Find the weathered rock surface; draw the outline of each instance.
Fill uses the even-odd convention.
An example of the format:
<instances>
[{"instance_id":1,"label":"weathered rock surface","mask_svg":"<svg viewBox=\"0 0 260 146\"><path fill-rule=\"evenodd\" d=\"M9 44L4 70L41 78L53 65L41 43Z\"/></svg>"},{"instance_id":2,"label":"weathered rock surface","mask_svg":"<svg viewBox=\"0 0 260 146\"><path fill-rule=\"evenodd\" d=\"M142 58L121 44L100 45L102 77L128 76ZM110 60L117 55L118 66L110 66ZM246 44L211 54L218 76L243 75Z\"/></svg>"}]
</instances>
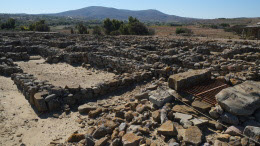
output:
<instances>
[{"instance_id":1,"label":"weathered rock surface","mask_svg":"<svg viewBox=\"0 0 260 146\"><path fill-rule=\"evenodd\" d=\"M211 72L207 70L193 70L191 71L185 72L170 76L168 81L169 87L178 91L179 91L184 88L187 88L195 85L201 82L206 81L211 79Z\"/></svg>"},{"instance_id":2,"label":"weathered rock surface","mask_svg":"<svg viewBox=\"0 0 260 146\"><path fill-rule=\"evenodd\" d=\"M122 140L123 146L138 146L140 141L142 138L141 136L137 136L133 133L129 133L125 134L122 138Z\"/></svg>"},{"instance_id":3,"label":"weathered rock surface","mask_svg":"<svg viewBox=\"0 0 260 146\"><path fill-rule=\"evenodd\" d=\"M244 134L249 137L253 139L258 142L260 142L260 127L247 126L244 130L243 134Z\"/></svg>"},{"instance_id":4,"label":"weathered rock surface","mask_svg":"<svg viewBox=\"0 0 260 146\"><path fill-rule=\"evenodd\" d=\"M169 93L166 89L162 88L157 88L157 90L153 91L150 92L149 100L154 104L158 106L158 107L162 107L165 103L170 102L172 99L173 101L173 96L170 94Z\"/></svg>"},{"instance_id":5,"label":"weathered rock surface","mask_svg":"<svg viewBox=\"0 0 260 146\"><path fill-rule=\"evenodd\" d=\"M243 83L235 86L233 87L227 88L223 90L219 93L216 96L217 101L223 109L235 115L241 115L245 116L252 115L256 109L260 108L260 82L251 81L247 81Z\"/></svg>"},{"instance_id":6,"label":"weathered rock surface","mask_svg":"<svg viewBox=\"0 0 260 146\"><path fill-rule=\"evenodd\" d=\"M196 126L193 126L189 127L187 130L186 128L183 138L183 140L188 146L189 144L198 146L202 141L202 135L203 135L200 129Z\"/></svg>"},{"instance_id":7,"label":"weathered rock surface","mask_svg":"<svg viewBox=\"0 0 260 146\"><path fill-rule=\"evenodd\" d=\"M166 136L176 136L177 135L177 131L176 128L175 128L173 123L171 122L173 121L167 121L161 125L157 130L158 133L163 135Z\"/></svg>"}]
</instances>

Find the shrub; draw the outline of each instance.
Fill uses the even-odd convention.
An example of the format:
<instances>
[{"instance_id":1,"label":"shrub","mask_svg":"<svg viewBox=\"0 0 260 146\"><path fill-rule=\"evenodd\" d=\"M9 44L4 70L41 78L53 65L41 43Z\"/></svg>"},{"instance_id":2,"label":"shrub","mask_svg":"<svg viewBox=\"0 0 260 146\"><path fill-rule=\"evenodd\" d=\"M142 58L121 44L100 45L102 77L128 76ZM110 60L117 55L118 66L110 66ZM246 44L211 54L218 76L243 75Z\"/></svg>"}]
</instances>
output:
<instances>
[{"instance_id":1,"label":"shrub","mask_svg":"<svg viewBox=\"0 0 260 146\"><path fill-rule=\"evenodd\" d=\"M88 34L87 27L82 23L80 23L76 25L76 27L78 31L79 34Z\"/></svg>"},{"instance_id":2,"label":"shrub","mask_svg":"<svg viewBox=\"0 0 260 146\"><path fill-rule=\"evenodd\" d=\"M223 23L219 25L224 28L226 28L231 26L227 23Z\"/></svg>"},{"instance_id":3,"label":"shrub","mask_svg":"<svg viewBox=\"0 0 260 146\"><path fill-rule=\"evenodd\" d=\"M139 22L132 22L134 23L129 23L129 27L128 25L129 29L129 34L134 35L148 35L149 33L148 29L143 23Z\"/></svg>"},{"instance_id":4,"label":"shrub","mask_svg":"<svg viewBox=\"0 0 260 146\"><path fill-rule=\"evenodd\" d=\"M74 34L74 30L75 29L71 28L70 29L71 34Z\"/></svg>"},{"instance_id":5,"label":"shrub","mask_svg":"<svg viewBox=\"0 0 260 146\"><path fill-rule=\"evenodd\" d=\"M176 28L176 34L180 34L184 33L188 34L192 34L192 30L191 29L179 27L180 28Z\"/></svg>"},{"instance_id":6,"label":"shrub","mask_svg":"<svg viewBox=\"0 0 260 146\"><path fill-rule=\"evenodd\" d=\"M102 30L100 26L95 26L93 29L93 30L92 34L95 35L102 35Z\"/></svg>"},{"instance_id":7,"label":"shrub","mask_svg":"<svg viewBox=\"0 0 260 146\"><path fill-rule=\"evenodd\" d=\"M23 31L28 31L29 29L29 27L25 26L20 26L20 29Z\"/></svg>"}]
</instances>

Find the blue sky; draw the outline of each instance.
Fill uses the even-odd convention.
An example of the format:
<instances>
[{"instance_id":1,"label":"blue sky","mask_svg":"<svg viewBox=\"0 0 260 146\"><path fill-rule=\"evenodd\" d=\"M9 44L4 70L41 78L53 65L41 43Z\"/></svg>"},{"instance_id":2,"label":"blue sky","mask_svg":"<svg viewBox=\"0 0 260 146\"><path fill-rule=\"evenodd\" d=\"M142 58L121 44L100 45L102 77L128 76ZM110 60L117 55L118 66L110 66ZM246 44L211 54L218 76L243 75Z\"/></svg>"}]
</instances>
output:
<instances>
[{"instance_id":1,"label":"blue sky","mask_svg":"<svg viewBox=\"0 0 260 146\"><path fill-rule=\"evenodd\" d=\"M181 16L185 17L202 18L219 18L226 17L224 18L245 17L260 17L260 0L40 0L0 0L0 13L27 13L31 14L48 13L54 13L69 10L77 9L90 6L99 6L112 7L122 9L138 10L151 9L155 9L163 12L168 14Z\"/></svg>"}]
</instances>

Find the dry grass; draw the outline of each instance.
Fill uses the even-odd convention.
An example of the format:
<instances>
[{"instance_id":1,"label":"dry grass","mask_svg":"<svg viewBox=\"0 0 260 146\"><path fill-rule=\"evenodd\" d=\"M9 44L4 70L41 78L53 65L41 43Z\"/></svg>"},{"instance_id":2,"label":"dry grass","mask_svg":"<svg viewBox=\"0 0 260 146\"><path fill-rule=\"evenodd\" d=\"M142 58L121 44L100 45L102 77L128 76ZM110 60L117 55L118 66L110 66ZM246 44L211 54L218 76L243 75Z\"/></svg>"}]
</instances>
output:
<instances>
[{"instance_id":1,"label":"dry grass","mask_svg":"<svg viewBox=\"0 0 260 146\"><path fill-rule=\"evenodd\" d=\"M239 39L239 36L234 34L230 32L226 32L222 29L218 29L204 28L196 26L192 25L194 26L182 26L191 29L193 31L193 35L196 36L203 37L214 38L235 39ZM173 26L151 26L155 31L155 35L162 36L176 35L176 33L175 32L177 27Z\"/></svg>"}]
</instances>

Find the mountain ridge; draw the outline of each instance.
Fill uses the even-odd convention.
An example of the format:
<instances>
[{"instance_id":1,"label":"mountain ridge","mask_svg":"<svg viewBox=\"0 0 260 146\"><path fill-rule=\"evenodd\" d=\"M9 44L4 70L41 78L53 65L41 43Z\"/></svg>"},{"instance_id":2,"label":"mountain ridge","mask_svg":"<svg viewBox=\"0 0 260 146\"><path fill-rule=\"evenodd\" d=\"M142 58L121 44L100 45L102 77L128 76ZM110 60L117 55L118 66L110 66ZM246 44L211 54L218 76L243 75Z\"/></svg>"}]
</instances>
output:
<instances>
[{"instance_id":1,"label":"mountain ridge","mask_svg":"<svg viewBox=\"0 0 260 146\"><path fill-rule=\"evenodd\" d=\"M192 18L182 17L173 15L169 15L162 12L154 9L140 10L135 10L119 9L107 7L97 6L89 6L91 7L87 7L79 9L66 11L58 13L48 14L43 14L45 15L62 16L73 17L77 17L86 19L90 20L93 19L102 20L108 18L122 20L127 20L129 16L132 16L137 18L142 21L147 21L154 22L158 21L159 22L187 22L195 20L199 20L198 19Z\"/></svg>"}]
</instances>

